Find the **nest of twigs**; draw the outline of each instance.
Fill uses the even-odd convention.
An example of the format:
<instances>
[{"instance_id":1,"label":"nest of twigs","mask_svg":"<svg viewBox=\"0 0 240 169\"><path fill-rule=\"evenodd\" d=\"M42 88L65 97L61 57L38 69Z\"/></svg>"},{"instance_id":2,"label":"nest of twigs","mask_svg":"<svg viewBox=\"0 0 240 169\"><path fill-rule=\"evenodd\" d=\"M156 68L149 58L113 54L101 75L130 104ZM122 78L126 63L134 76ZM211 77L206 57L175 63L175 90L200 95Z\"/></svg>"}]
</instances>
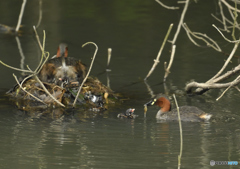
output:
<instances>
[{"instance_id":1,"label":"nest of twigs","mask_svg":"<svg viewBox=\"0 0 240 169\"><path fill-rule=\"evenodd\" d=\"M33 78L30 78L23 83L22 88L17 84L7 92L7 95L14 101L18 108L23 110L40 109L38 108L44 109L50 107L55 107L59 106L46 92L39 83L38 81ZM116 94L109 88L100 82L97 78L93 77L88 77L86 81L83 85L81 92L77 99L77 106L84 106L89 109L91 109L95 111L104 110L106 109L106 104L113 104L115 99L117 98L117 94ZM63 87L57 85L53 83L49 83L43 82L45 87L52 96L66 107L71 106L76 98L77 92L80 84L73 83L75 84L70 84Z\"/></svg>"}]
</instances>

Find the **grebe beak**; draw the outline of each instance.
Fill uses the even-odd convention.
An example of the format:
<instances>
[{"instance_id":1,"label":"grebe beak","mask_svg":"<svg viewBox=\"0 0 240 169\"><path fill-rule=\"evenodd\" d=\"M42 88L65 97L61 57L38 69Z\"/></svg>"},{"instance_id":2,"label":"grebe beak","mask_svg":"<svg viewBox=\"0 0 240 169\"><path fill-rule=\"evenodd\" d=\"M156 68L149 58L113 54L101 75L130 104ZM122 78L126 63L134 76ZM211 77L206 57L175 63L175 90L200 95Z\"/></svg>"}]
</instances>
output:
<instances>
[{"instance_id":1,"label":"grebe beak","mask_svg":"<svg viewBox=\"0 0 240 169\"><path fill-rule=\"evenodd\" d=\"M157 100L158 99L154 99L144 104L144 106L151 106L155 104Z\"/></svg>"}]
</instances>

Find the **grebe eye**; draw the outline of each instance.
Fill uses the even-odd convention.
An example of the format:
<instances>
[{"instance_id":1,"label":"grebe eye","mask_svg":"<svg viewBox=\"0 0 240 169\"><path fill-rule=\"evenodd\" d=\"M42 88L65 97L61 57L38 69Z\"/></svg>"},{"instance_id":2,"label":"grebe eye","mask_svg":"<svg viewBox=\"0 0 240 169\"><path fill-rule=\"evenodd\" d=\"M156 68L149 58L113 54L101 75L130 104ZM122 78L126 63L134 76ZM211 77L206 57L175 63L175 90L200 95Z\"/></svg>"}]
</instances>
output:
<instances>
[{"instance_id":1,"label":"grebe eye","mask_svg":"<svg viewBox=\"0 0 240 169\"><path fill-rule=\"evenodd\" d=\"M152 105L154 105L157 100L155 99L154 99L151 104Z\"/></svg>"}]
</instances>

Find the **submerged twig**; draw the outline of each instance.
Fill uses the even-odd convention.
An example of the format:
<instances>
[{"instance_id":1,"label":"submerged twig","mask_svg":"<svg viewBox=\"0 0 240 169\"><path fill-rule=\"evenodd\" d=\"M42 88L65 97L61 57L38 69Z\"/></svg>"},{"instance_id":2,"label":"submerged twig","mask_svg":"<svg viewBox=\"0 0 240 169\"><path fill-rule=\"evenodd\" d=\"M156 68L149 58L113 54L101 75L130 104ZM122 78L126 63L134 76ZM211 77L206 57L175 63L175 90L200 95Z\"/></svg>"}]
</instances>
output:
<instances>
[{"instance_id":1,"label":"submerged twig","mask_svg":"<svg viewBox=\"0 0 240 169\"><path fill-rule=\"evenodd\" d=\"M74 108L75 105L77 100L83 86L83 85L86 81L89 75L93 65L98 49L98 46L93 42L88 42L84 44L83 43L82 47L87 46L85 45L91 44L95 45L96 49L95 50L94 55L92 59L92 61L89 68L88 72L86 76L82 82L81 86L79 87L78 92L75 98L73 105Z\"/></svg>"},{"instance_id":2,"label":"submerged twig","mask_svg":"<svg viewBox=\"0 0 240 169\"><path fill-rule=\"evenodd\" d=\"M19 16L18 22L15 30L17 33L19 29L21 24L22 18L24 11L25 5L27 1L28 0L23 0L22 6L21 9Z\"/></svg>"},{"instance_id":3,"label":"submerged twig","mask_svg":"<svg viewBox=\"0 0 240 169\"><path fill-rule=\"evenodd\" d=\"M155 60L154 58L154 63L152 67L147 75L144 80L148 80L147 79L152 73L153 72L160 61L159 60L163 49L170 33L173 26L173 24L170 24L168 31L165 37L161 47L157 56Z\"/></svg>"}]
</instances>

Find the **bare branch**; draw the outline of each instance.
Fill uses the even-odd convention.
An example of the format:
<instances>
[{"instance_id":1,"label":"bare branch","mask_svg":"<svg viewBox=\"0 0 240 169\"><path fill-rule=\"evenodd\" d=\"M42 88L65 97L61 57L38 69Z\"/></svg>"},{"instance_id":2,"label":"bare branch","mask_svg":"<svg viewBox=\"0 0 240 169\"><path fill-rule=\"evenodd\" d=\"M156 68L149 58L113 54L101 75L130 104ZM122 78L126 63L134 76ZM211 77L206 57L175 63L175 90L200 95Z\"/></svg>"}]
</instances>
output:
<instances>
[{"instance_id":1,"label":"bare branch","mask_svg":"<svg viewBox=\"0 0 240 169\"><path fill-rule=\"evenodd\" d=\"M196 46L201 46L191 38L191 35L196 38L205 42L208 47L212 47L214 49L219 52L223 52L222 51L218 44L212 39L205 34L204 34L197 32L192 32L188 27L186 23L183 23L183 26L185 30L186 31L189 38ZM208 39L211 43L212 41L212 44L208 42Z\"/></svg>"},{"instance_id":2,"label":"bare branch","mask_svg":"<svg viewBox=\"0 0 240 169\"><path fill-rule=\"evenodd\" d=\"M232 83L231 81L231 85L229 85L227 89L215 100L218 101L229 89L230 88L233 86L234 82L238 81L240 77L239 75Z\"/></svg>"},{"instance_id":3,"label":"bare branch","mask_svg":"<svg viewBox=\"0 0 240 169\"><path fill-rule=\"evenodd\" d=\"M213 24L212 26L216 29L217 29L217 30L222 36L225 40L231 43L239 43L240 40L232 41L226 38L223 34L219 29L220 28L218 28Z\"/></svg>"},{"instance_id":4,"label":"bare branch","mask_svg":"<svg viewBox=\"0 0 240 169\"><path fill-rule=\"evenodd\" d=\"M226 88L230 86L234 86L240 83L240 80L238 79L239 80L227 83L210 83L212 84L202 83L192 82L186 85L188 86L185 87L185 91L188 93L190 92L192 88L196 88L209 89L215 89ZM196 93L200 93L203 91L196 91Z\"/></svg>"},{"instance_id":5,"label":"bare branch","mask_svg":"<svg viewBox=\"0 0 240 169\"><path fill-rule=\"evenodd\" d=\"M223 12L223 10L222 6L221 1L218 1L219 6L221 15L222 16L222 20L224 28L225 31L230 32L227 28L226 22L225 18L226 18Z\"/></svg>"},{"instance_id":6,"label":"bare branch","mask_svg":"<svg viewBox=\"0 0 240 169\"><path fill-rule=\"evenodd\" d=\"M154 0L158 3L163 7L167 9L174 10L179 9L179 7L171 7L164 4L159 0Z\"/></svg>"},{"instance_id":7,"label":"bare branch","mask_svg":"<svg viewBox=\"0 0 240 169\"><path fill-rule=\"evenodd\" d=\"M221 2L225 4L229 9L235 10L235 8L236 7L233 7L224 0L221 0ZM236 10L239 14L240 12L240 10L238 9Z\"/></svg>"},{"instance_id":8,"label":"bare branch","mask_svg":"<svg viewBox=\"0 0 240 169\"><path fill-rule=\"evenodd\" d=\"M186 0L184 8L182 12L180 20L178 25L177 30L172 41L170 42L173 44L175 44L176 41L181 28L185 15L189 4L189 0Z\"/></svg>"},{"instance_id":9,"label":"bare branch","mask_svg":"<svg viewBox=\"0 0 240 169\"><path fill-rule=\"evenodd\" d=\"M237 43L235 43L234 47L228 58L225 62L223 66L219 72L212 78L206 83L208 83L212 81L212 80L216 78L224 71L228 64L231 60L235 53L238 47L240 41Z\"/></svg>"}]
</instances>

